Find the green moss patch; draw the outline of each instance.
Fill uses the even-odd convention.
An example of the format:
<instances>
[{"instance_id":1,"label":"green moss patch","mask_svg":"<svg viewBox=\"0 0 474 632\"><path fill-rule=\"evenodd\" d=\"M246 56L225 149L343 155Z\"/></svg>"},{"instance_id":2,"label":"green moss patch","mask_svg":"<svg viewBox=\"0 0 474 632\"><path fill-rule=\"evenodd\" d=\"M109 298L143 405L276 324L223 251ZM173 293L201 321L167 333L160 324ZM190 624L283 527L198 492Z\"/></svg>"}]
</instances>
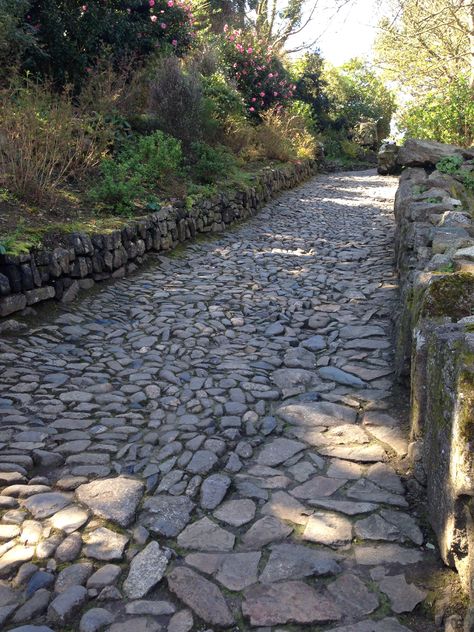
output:
<instances>
[{"instance_id":1,"label":"green moss patch","mask_svg":"<svg viewBox=\"0 0 474 632\"><path fill-rule=\"evenodd\" d=\"M468 316L472 315L474 308L474 276L468 273L459 272L457 273L433 278L424 293L420 308L419 317L429 317L433 318L442 317L449 317L455 321Z\"/></svg>"}]
</instances>

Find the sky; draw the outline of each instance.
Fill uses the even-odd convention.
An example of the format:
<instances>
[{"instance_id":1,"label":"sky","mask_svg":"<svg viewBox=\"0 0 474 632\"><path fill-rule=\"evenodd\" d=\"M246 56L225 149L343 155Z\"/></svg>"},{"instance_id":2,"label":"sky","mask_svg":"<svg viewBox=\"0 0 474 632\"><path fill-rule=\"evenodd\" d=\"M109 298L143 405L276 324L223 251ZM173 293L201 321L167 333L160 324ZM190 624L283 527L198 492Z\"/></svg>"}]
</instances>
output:
<instances>
[{"instance_id":1,"label":"sky","mask_svg":"<svg viewBox=\"0 0 474 632\"><path fill-rule=\"evenodd\" d=\"M354 0L338 12L334 9L335 4L333 0L320 0L318 9L312 22L303 33L293 38L288 44L288 48L317 39L316 45L320 48L324 58L335 65L339 65L354 57L371 58L371 49L376 35L378 22L384 12L377 0Z\"/></svg>"}]
</instances>

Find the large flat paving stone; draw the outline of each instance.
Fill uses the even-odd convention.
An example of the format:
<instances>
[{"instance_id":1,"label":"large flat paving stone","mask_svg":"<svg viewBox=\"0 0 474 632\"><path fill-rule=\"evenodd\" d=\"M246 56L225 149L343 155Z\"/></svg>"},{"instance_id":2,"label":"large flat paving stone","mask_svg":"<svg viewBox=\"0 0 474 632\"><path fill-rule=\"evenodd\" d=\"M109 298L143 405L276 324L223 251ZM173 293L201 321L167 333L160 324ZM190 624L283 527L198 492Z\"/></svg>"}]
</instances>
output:
<instances>
[{"instance_id":1,"label":"large flat paving stone","mask_svg":"<svg viewBox=\"0 0 474 632\"><path fill-rule=\"evenodd\" d=\"M162 494L145 499L143 506L144 511L140 514L140 522L153 532L166 537L175 537L180 533L191 520L191 514L196 504L187 496L169 496Z\"/></svg>"},{"instance_id":2,"label":"large flat paving stone","mask_svg":"<svg viewBox=\"0 0 474 632\"><path fill-rule=\"evenodd\" d=\"M306 402L304 403L285 404L277 409L276 414L287 422L291 424L302 426L321 427L339 425L342 423L355 423L357 416L357 411L351 408L328 402Z\"/></svg>"},{"instance_id":3,"label":"large flat paving stone","mask_svg":"<svg viewBox=\"0 0 474 632\"><path fill-rule=\"evenodd\" d=\"M259 578L262 583L269 583L283 580L317 576L336 575L341 569L338 563L339 556L328 550L324 550L312 549L311 547L297 544L280 544L271 546L271 553L267 563Z\"/></svg>"},{"instance_id":4,"label":"large flat paving stone","mask_svg":"<svg viewBox=\"0 0 474 632\"><path fill-rule=\"evenodd\" d=\"M187 526L179 535L177 541L179 546L190 549L205 551L229 551L233 549L235 541L235 536L230 532L224 529L205 517Z\"/></svg>"},{"instance_id":5,"label":"large flat paving stone","mask_svg":"<svg viewBox=\"0 0 474 632\"><path fill-rule=\"evenodd\" d=\"M273 466L279 465L304 449L305 447L304 443L283 438L277 438L265 446L258 456L258 463L262 465Z\"/></svg>"},{"instance_id":6,"label":"large flat paving stone","mask_svg":"<svg viewBox=\"0 0 474 632\"><path fill-rule=\"evenodd\" d=\"M190 569L183 567L176 567L168 576L168 584L169 588L175 595L201 618L207 623L218 628L225 628L234 624L234 618L222 593L217 586Z\"/></svg>"},{"instance_id":7,"label":"large flat paving stone","mask_svg":"<svg viewBox=\"0 0 474 632\"><path fill-rule=\"evenodd\" d=\"M132 559L128 575L123 584L123 589L126 595L130 599L141 599L155 586L160 582L164 575L171 557L171 552L168 550L163 550L157 542L152 541Z\"/></svg>"},{"instance_id":8,"label":"large flat paving stone","mask_svg":"<svg viewBox=\"0 0 474 632\"><path fill-rule=\"evenodd\" d=\"M123 527L126 527L133 521L137 507L143 495L144 489L144 484L140 481L123 477L94 481L81 486L76 489L76 496L78 501L90 508L94 514L117 523Z\"/></svg>"},{"instance_id":9,"label":"large flat paving stone","mask_svg":"<svg viewBox=\"0 0 474 632\"><path fill-rule=\"evenodd\" d=\"M244 616L249 618L252 626L271 626L290 623L301 624L312 624L336 621L341 618L341 611L332 599L316 591L311 587L300 581L289 581L280 583L251 586L244 594L242 609Z\"/></svg>"}]
</instances>

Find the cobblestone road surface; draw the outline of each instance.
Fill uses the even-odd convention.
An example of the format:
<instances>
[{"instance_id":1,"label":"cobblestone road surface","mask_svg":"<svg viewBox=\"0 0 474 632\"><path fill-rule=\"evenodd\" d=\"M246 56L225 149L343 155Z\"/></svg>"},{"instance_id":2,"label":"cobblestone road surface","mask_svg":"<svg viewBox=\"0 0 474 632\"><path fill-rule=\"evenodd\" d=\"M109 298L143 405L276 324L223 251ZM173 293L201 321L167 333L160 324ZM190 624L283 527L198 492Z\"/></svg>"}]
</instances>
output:
<instances>
[{"instance_id":1,"label":"cobblestone road surface","mask_svg":"<svg viewBox=\"0 0 474 632\"><path fill-rule=\"evenodd\" d=\"M437 565L417 522L417 509L408 506L405 483L395 470L405 466L407 449L402 397L393 389L391 323L398 304L393 266L393 198L397 181L361 172L318 177L275 200L251 221L218 238L190 246L129 279L122 280L38 323L28 333L6 336L0 344L0 629L30 631L186 632L190 630L329 630L333 632L402 632L435 629L422 615L426 571Z\"/></svg>"}]
</instances>

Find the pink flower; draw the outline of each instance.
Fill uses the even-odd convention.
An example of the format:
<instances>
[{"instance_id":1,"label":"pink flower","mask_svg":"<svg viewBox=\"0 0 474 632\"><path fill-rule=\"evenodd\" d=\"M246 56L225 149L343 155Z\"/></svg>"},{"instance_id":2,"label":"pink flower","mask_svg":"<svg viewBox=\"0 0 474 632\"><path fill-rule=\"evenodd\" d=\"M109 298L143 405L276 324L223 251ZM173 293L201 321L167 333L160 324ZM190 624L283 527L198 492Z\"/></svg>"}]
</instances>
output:
<instances>
[{"instance_id":1,"label":"pink flower","mask_svg":"<svg viewBox=\"0 0 474 632\"><path fill-rule=\"evenodd\" d=\"M169 7L173 7L174 5L174 0L168 0L167 4L168 6Z\"/></svg>"},{"instance_id":2,"label":"pink flower","mask_svg":"<svg viewBox=\"0 0 474 632\"><path fill-rule=\"evenodd\" d=\"M257 100L256 96L255 98L254 96L251 100L252 102L256 102Z\"/></svg>"},{"instance_id":3,"label":"pink flower","mask_svg":"<svg viewBox=\"0 0 474 632\"><path fill-rule=\"evenodd\" d=\"M224 32L227 33L229 28L228 24L225 24L223 28Z\"/></svg>"},{"instance_id":4,"label":"pink flower","mask_svg":"<svg viewBox=\"0 0 474 632\"><path fill-rule=\"evenodd\" d=\"M177 40L175 39L172 40L172 45L176 47L178 44Z\"/></svg>"},{"instance_id":5,"label":"pink flower","mask_svg":"<svg viewBox=\"0 0 474 632\"><path fill-rule=\"evenodd\" d=\"M160 25L162 29L166 29L167 27L166 23L161 23Z\"/></svg>"},{"instance_id":6,"label":"pink flower","mask_svg":"<svg viewBox=\"0 0 474 632\"><path fill-rule=\"evenodd\" d=\"M150 19L154 24L156 22L158 18L156 17L158 16L152 15L151 14Z\"/></svg>"},{"instance_id":7,"label":"pink flower","mask_svg":"<svg viewBox=\"0 0 474 632\"><path fill-rule=\"evenodd\" d=\"M252 54L253 52L253 48L251 47L250 46L247 50L248 55L249 54Z\"/></svg>"},{"instance_id":8,"label":"pink flower","mask_svg":"<svg viewBox=\"0 0 474 632\"><path fill-rule=\"evenodd\" d=\"M149 6L152 7L155 5L155 0L149 0Z\"/></svg>"},{"instance_id":9,"label":"pink flower","mask_svg":"<svg viewBox=\"0 0 474 632\"><path fill-rule=\"evenodd\" d=\"M88 8L87 5L82 5L81 9L82 9L83 12L86 12Z\"/></svg>"},{"instance_id":10,"label":"pink flower","mask_svg":"<svg viewBox=\"0 0 474 632\"><path fill-rule=\"evenodd\" d=\"M274 74L273 76L273 73L269 73L268 77L271 78L273 78Z\"/></svg>"},{"instance_id":11,"label":"pink flower","mask_svg":"<svg viewBox=\"0 0 474 632\"><path fill-rule=\"evenodd\" d=\"M262 98L265 97L265 92L263 91L259 93L261 94L260 95Z\"/></svg>"},{"instance_id":12,"label":"pink flower","mask_svg":"<svg viewBox=\"0 0 474 632\"><path fill-rule=\"evenodd\" d=\"M250 107L249 110L250 112L254 112L255 110L255 108L254 107Z\"/></svg>"}]
</instances>

